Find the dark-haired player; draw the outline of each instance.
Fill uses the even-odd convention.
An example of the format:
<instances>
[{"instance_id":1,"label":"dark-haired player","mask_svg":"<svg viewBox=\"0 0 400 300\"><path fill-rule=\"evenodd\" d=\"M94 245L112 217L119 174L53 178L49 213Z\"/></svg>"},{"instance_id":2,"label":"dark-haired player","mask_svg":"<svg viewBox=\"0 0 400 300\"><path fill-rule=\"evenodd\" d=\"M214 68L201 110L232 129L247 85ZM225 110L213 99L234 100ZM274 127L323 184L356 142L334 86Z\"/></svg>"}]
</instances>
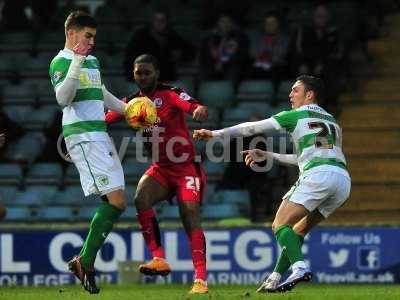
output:
<instances>
[{"instance_id":1,"label":"dark-haired player","mask_svg":"<svg viewBox=\"0 0 400 300\"><path fill-rule=\"evenodd\" d=\"M135 197L135 205L138 213L137 215L145 242L153 257L151 261L139 267L140 272L149 275L168 275L171 270L165 259L165 254L160 239L160 230L153 206L160 201L169 200L174 194L178 201L180 215L190 244L195 272L193 286L189 293L207 293L206 250L204 234L201 225L200 204L206 181L206 177L199 163L195 161L195 150L185 120L185 114L191 114L194 120L201 121L207 119L207 108L194 99L181 89L162 84L158 82L160 72L158 63L154 55L144 54L137 57L134 62L134 78L140 90L137 94L129 95L128 99L141 96L146 96L152 100L156 106L159 119L153 128L144 132L145 136L153 136L151 148L156 149L159 157L152 156L156 161L152 164L139 181ZM106 117L107 122L118 121L122 117L116 113L110 112Z\"/></svg>"}]
</instances>

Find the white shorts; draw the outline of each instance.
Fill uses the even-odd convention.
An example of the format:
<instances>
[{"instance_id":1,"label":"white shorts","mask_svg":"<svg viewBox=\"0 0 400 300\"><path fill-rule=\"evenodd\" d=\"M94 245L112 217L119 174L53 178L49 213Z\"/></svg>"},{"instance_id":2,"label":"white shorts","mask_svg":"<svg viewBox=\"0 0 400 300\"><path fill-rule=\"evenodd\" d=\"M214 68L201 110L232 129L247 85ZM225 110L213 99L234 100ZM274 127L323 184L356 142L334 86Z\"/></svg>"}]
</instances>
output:
<instances>
[{"instance_id":1,"label":"white shorts","mask_svg":"<svg viewBox=\"0 0 400 300\"><path fill-rule=\"evenodd\" d=\"M111 141L81 142L72 146L68 151L80 175L81 185L85 195L96 194L105 195L113 191L121 189L124 190L125 186L123 171L119 157L114 146Z\"/></svg>"},{"instance_id":2,"label":"white shorts","mask_svg":"<svg viewBox=\"0 0 400 300\"><path fill-rule=\"evenodd\" d=\"M302 205L309 211L313 211L316 209L326 218L331 214L345 202L349 196L351 187L351 182L350 178L337 172L327 171L322 171L303 175L300 177L293 187L285 195L283 199Z\"/></svg>"}]
</instances>

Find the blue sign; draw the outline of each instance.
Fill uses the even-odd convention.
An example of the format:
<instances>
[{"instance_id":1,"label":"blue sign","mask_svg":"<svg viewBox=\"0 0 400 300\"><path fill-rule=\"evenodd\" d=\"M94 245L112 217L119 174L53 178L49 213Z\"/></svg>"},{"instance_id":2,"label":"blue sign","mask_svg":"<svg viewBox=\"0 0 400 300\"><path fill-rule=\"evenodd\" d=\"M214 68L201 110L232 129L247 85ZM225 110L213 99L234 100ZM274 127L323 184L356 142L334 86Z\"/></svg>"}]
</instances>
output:
<instances>
[{"instance_id":1,"label":"blue sign","mask_svg":"<svg viewBox=\"0 0 400 300\"><path fill-rule=\"evenodd\" d=\"M314 281L322 283L400 283L400 253L395 245L400 245L400 228L329 228L321 227L315 229L306 238L302 249L306 260L314 274ZM4 231L0 233L0 286L13 285L48 285L69 284L77 281L67 270L67 261L79 252L87 231L45 231ZM272 271L280 250L270 229L255 228L206 230L208 280L209 284L258 284L266 274ZM101 281L113 283L117 281L117 265L119 261L146 261L150 258L140 231L116 230L110 234L97 257L95 267ZM156 277L157 281L188 283L192 281L193 269L187 238L183 230L164 230L162 234L162 241L165 248L166 257L174 271L164 279ZM155 280L146 277L145 281Z\"/></svg>"}]
</instances>

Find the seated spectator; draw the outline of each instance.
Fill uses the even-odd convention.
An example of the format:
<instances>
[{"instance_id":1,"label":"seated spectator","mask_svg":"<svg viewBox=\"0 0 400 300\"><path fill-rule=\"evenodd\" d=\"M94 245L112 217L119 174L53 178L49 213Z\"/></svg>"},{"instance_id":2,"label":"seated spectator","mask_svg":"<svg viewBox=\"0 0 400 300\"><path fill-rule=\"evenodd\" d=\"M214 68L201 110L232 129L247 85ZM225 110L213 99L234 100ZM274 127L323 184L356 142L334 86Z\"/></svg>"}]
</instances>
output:
<instances>
[{"instance_id":1,"label":"seated spectator","mask_svg":"<svg viewBox=\"0 0 400 300\"><path fill-rule=\"evenodd\" d=\"M208 36L202 41L200 53L200 76L202 80L223 79L232 81L235 86L240 82L241 75L244 70L249 58L249 44L247 36L237 28L232 17L226 14L222 14L217 21L216 27L209 36Z\"/></svg>"},{"instance_id":2,"label":"seated spectator","mask_svg":"<svg viewBox=\"0 0 400 300\"><path fill-rule=\"evenodd\" d=\"M194 47L175 32L169 25L167 15L165 11L158 9L153 12L150 24L141 29L137 30L129 42L126 49L124 65L127 79L131 81L133 77L132 73L133 63L136 57L144 53L152 54L157 58L160 64L160 80L165 81L169 81L176 80L176 64L180 62L189 61L194 59L196 53Z\"/></svg>"},{"instance_id":3,"label":"seated spectator","mask_svg":"<svg viewBox=\"0 0 400 300\"><path fill-rule=\"evenodd\" d=\"M254 3L248 3L244 1L237 1L215 0L203 0L199 1L200 7L201 24L204 29L214 26L216 20L222 13L227 13L234 18L242 28L246 26L244 17L247 13L249 9Z\"/></svg>"},{"instance_id":4,"label":"seated spectator","mask_svg":"<svg viewBox=\"0 0 400 300\"><path fill-rule=\"evenodd\" d=\"M280 18L276 13L271 12L266 14L264 21L264 33L258 37L258 40L254 40L256 49L259 49L250 72L250 77L257 79L268 79L272 81L274 85L274 92L276 96L281 81L290 77L289 68L288 55L290 43L290 37L286 33L282 31ZM277 97L273 97L274 100Z\"/></svg>"},{"instance_id":5,"label":"seated spectator","mask_svg":"<svg viewBox=\"0 0 400 300\"><path fill-rule=\"evenodd\" d=\"M344 48L340 40L338 30L330 22L331 19L330 12L327 6L321 4L315 7L313 14L313 21L311 26L300 27L296 34L295 40L294 61L296 68L296 73L305 74L310 74L322 77L326 83L332 85L326 88L329 92L329 98L325 99L328 102L320 104L330 111L336 106L336 100L339 94L342 84L338 79L343 68L344 56Z\"/></svg>"}]
</instances>

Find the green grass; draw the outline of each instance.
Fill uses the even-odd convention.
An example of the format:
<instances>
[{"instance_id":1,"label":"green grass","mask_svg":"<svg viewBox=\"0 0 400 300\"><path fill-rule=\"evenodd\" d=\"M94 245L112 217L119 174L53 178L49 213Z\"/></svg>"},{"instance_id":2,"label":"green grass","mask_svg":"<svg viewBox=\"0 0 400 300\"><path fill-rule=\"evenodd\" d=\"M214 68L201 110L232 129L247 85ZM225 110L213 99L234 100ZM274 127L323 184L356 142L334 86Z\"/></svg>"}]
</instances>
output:
<instances>
[{"instance_id":1,"label":"green grass","mask_svg":"<svg viewBox=\"0 0 400 300\"><path fill-rule=\"evenodd\" d=\"M79 300L83 299L100 300L134 300L139 299L152 300L158 299L162 300L177 299L187 300L192 299L225 299L229 300L240 299L275 299L298 300L351 300L355 299L366 300L385 300L400 299L400 286L396 285L320 285L304 284L297 287L293 291L282 294L259 294L255 293L256 286L226 285L210 286L210 293L207 295L201 295L189 296L187 293L189 286L183 285L133 285L127 286L111 285L103 286L99 295L91 295L86 292L79 286L32 287L0 287L0 299L15 300Z\"/></svg>"}]
</instances>

